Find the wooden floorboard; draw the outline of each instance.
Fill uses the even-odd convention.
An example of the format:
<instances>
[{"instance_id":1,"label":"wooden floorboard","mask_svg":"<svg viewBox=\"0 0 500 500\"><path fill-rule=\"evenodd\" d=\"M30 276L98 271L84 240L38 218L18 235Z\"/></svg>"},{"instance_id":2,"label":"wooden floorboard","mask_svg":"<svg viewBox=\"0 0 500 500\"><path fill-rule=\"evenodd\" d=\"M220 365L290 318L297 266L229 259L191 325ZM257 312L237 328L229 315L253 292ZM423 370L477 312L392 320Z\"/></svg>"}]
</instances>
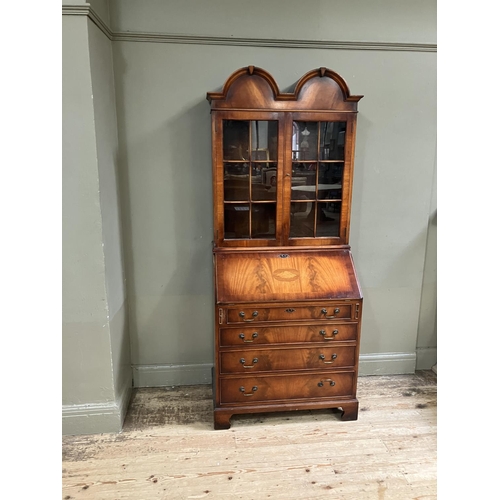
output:
<instances>
[{"instance_id":1,"label":"wooden floorboard","mask_svg":"<svg viewBox=\"0 0 500 500\"><path fill-rule=\"evenodd\" d=\"M135 389L122 433L62 437L62 498L66 500L92 499L96 500L207 499L283 500L298 499L381 500L429 500L437 498L437 377L432 371L421 371L413 375L359 377L358 389L360 409L358 421L340 422L340 413L324 410L234 416L230 430L214 431L213 426L211 385Z\"/></svg>"}]
</instances>

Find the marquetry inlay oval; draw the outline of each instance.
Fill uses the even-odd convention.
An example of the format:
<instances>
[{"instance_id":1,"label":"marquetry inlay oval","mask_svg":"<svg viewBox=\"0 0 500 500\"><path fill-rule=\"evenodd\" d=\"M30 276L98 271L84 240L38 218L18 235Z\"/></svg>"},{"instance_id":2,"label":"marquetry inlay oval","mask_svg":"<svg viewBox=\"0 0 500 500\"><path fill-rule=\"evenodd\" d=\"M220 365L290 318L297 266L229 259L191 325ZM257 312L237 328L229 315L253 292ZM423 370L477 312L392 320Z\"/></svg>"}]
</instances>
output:
<instances>
[{"instance_id":1,"label":"marquetry inlay oval","mask_svg":"<svg viewBox=\"0 0 500 500\"><path fill-rule=\"evenodd\" d=\"M295 269L291 268L287 268L289 269L279 269L275 270L272 274L273 278L280 281L294 281L298 279L300 275L299 271Z\"/></svg>"}]
</instances>

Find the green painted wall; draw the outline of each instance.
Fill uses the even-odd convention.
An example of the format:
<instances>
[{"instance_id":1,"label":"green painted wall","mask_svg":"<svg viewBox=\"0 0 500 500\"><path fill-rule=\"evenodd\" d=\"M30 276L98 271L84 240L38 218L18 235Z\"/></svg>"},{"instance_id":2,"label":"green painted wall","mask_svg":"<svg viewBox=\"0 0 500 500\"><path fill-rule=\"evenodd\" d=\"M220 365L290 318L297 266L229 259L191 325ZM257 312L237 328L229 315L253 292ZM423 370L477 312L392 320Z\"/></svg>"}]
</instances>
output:
<instances>
[{"instance_id":1,"label":"green painted wall","mask_svg":"<svg viewBox=\"0 0 500 500\"><path fill-rule=\"evenodd\" d=\"M63 433L80 433L117 431L121 428L131 388L130 347L128 323L117 176L118 143L111 43L87 16L63 16L63 319L62 393L63 399Z\"/></svg>"},{"instance_id":2,"label":"green painted wall","mask_svg":"<svg viewBox=\"0 0 500 500\"><path fill-rule=\"evenodd\" d=\"M361 352L365 357L360 371L365 374L407 372L415 368L420 316L434 307L422 292L436 145L436 53L415 51L341 50L215 45L207 43L152 43L134 39L113 42L118 121L119 125L127 275L130 294L132 360L136 385L183 383L178 373L189 369L185 383L209 382L213 351L212 331L213 305L211 256L212 214L210 115L205 92L219 89L229 75L241 66L254 65L270 71L282 89L292 86L306 71L325 65L344 76L353 94L366 95L360 100L351 233L352 248L365 297ZM355 2L347 8L333 9L330 2L289 2L286 17L282 15L283 2L267 2L258 10L258 5L239 2L195 2L197 7L187 11L186 2L118 2L111 2L112 27L118 32L161 32L216 36L243 36L324 39L435 42L435 5L431 2L420 5L418 16L413 5L389 2L375 13L371 2ZM425 332L421 321L421 343L436 332ZM433 294L431 282L425 293ZM305 17L307 10L318 15Z\"/></svg>"},{"instance_id":3,"label":"green painted wall","mask_svg":"<svg viewBox=\"0 0 500 500\"><path fill-rule=\"evenodd\" d=\"M218 90L232 71L251 64L269 70L283 90L290 87L307 71L325 65L344 76L353 94L363 94L359 109L351 233L351 244L365 299L360 371L364 374L412 372L416 365L428 369L435 361L435 238L436 52L418 45L407 47L402 44L436 44L436 7L434 2L356 1L334 5L326 1L299 2L255 1L92 1L90 11L83 1L71 1L80 12L63 7L63 136L63 418L68 433L103 432L120 427L133 373L135 386L209 383L213 354L212 211L210 109L205 92ZM326 41L354 42L358 50L323 48ZM100 19L112 29L113 42L98 27ZM161 34L157 41L162 43L148 41L148 33ZM400 43L393 51L383 43ZM312 48L298 47L312 41ZM373 51L372 41L382 45Z\"/></svg>"}]
</instances>

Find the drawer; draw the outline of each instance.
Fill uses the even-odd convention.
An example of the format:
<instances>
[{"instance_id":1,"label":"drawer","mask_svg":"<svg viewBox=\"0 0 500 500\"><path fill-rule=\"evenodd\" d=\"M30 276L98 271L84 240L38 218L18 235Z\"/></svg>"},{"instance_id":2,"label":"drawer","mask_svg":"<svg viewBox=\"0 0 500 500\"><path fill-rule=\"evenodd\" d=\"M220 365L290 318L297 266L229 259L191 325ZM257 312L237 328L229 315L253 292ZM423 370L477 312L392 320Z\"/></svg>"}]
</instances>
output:
<instances>
[{"instance_id":1,"label":"drawer","mask_svg":"<svg viewBox=\"0 0 500 500\"><path fill-rule=\"evenodd\" d=\"M244 306L236 308L227 308L227 318L227 324L275 321L314 320L350 319L352 316L352 304L329 304L331 305L297 306L265 307L261 308L249 306Z\"/></svg>"},{"instance_id":2,"label":"drawer","mask_svg":"<svg viewBox=\"0 0 500 500\"><path fill-rule=\"evenodd\" d=\"M236 378L219 378L220 388L220 404L241 403L250 404L255 402L289 400L297 400L345 397L353 397L355 393L354 382L354 373L329 373L325 374L292 375L256 376Z\"/></svg>"},{"instance_id":3,"label":"drawer","mask_svg":"<svg viewBox=\"0 0 500 500\"><path fill-rule=\"evenodd\" d=\"M355 363L355 346L347 346L335 347L331 345L322 347L278 349L254 349L231 351L227 351L220 353L219 369L221 374L290 370L318 369L329 368L353 367Z\"/></svg>"},{"instance_id":4,"label":"drawer","mask_svg":"<svg viewBox=\"0 0 500 500\"><path fill-rule=\"evenodd\" d=\"M223 328L219 329L219 342L221 347L228 346L237 346L241 345L246 346L257 345L311 342L330 343L333 341L351 341L356 340L357 336L358 323L339 323L331 324L259 327Z\"/></svg>"}]
</instances>

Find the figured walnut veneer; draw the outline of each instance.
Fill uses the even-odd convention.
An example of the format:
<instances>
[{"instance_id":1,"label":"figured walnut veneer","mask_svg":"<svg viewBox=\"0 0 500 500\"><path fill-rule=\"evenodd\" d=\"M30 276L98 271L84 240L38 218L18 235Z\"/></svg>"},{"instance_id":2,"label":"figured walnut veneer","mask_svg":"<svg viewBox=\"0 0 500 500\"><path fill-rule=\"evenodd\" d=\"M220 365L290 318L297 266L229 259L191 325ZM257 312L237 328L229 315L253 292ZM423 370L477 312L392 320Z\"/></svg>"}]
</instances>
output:
<instances>
[{"instance_id":1,"label":"figured walnut veneer","mask_svg":"<svg viewBox=\"0 0 500 500\"><path fill-rule=\"evenodd\" d=\"M356 340L358 327L358 323L335 322L329 321L321 323L305 324L309 322L304 322L291 324L288 320L286 325L263 326L261 325L242 325L237 328L229 328L219 327L218 345L221 347L240 346L245 346L246 344L265 345L270 344L275 345L284 344L323 343L332 341L339 342Z\"/></svg>"},{"instance_id":2,"label":"figured walnut veneer","mask_svg":"<svg viewBox=\"0 0 500 500\"><path fill-rule=\"evenodd\" d=\"M218 301L223 303L234 302L254 302L284 300L307 300L353 298L360 298L361 296L350 252L346 250L333 250L329 251L303 252L297 251L286 254L279 252L248 252L216 254L217 296Z\"/></svg>"},{"instance_id":3,"label":"figured walnut veneer","mask_svg":"<svg viewBox=\"0 0 500 500\"><path fill-rule=\"evenodd\" d=\"M227 80L220 91L207 93L212 113L212 146L214 218L215 352L213 379L215 429L228 429L233 414L307 409L342 408L341 420L357 420L359 402L356 397L360 332L363 300L350 250L349 241L357 104L362 96L353 96L342 76L324 67L306 73L289 92L281 92L271 74L260 68L249 66L235 71ZM308 165L302 158L304 139L297 139L298 127L301 123L303 136L311 134L304 128L310 122L317 139L310 144L318 157ZM327 126L331 126L330 148L340 148L342 155L322 158L321 137L326 137ZM267 183L263 173L271 168L273 183ZM261 121L266 135L259 137L256 127ZM264 147L259 147L259 139L263 139Z\"/></svg>"}]
</instances>

